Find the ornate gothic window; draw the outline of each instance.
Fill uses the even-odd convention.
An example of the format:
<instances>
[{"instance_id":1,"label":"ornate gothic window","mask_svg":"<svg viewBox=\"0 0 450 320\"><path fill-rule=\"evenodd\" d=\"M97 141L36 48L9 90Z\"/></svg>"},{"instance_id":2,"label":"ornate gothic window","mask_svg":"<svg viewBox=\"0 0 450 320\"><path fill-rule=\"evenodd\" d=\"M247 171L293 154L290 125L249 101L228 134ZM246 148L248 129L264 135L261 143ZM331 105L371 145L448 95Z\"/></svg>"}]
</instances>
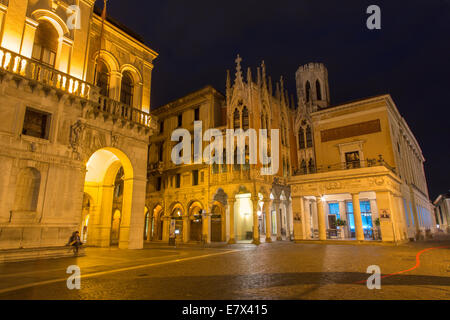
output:
<instances>
[{"instance_id":1,"label":"ornate gothic window","mask_svg":"<svg viewBox=\"0 0 450 320\"><path fill-rule=\"evenodd\" d=\"M244 107L242 117L243 126L243 130L245 130L245 131L249 129L249 112L247 107Z\"/></svg>"},{"instance_id":2,"label":"ornate gothic window","mask_svg":"<svg viewBox=\"0 0 450 320\"><path fill-rule=\"evenodd\" d=\"M317 100L322 100L321 84L320 84L319 80L316 80L316 86Z\"/></svg>"},{"instance_id":3,"label":"ornate gothic window","mask_svg":"<svg viewBox=\"0 0 450 320\"><path fill-rule=\"evenodd\" d=\"M59 37L57 32L51 23L47 21L42 21L38 26L36 30L34 43L33 45L32 58L52 67L54 67L56 60L56 56L59 44Z\"/></svg>"},{"instance_id":4,"label":"ornate gothic window","mask_svg":"<svg viewBox=\"0 0 450 320\"><path fill-rule=\"evenodd\" d=\"M233 127L235 130L240 128L241 127L240 124L240 113L238 109L235 109L234 116L234 122Z\"/></svg>"},{"instance_id":5,"label":"ornate gothic window","mask_svg":"<svg viewBox=\"0 0 450 320\"><path fill-rule=\"evenodd\" d=\"M309 102L310 100L311 86L309 81L306 82L305 90L305 94L306 102Z\"/></svg>"},{"instance_id":6,"label":"ornate gothic window","mask_svg":"<svg viewBox=\"0 0 450 320\"><path fill-rule=\"evenodd\" d=\"M309 160L308 167L309 173L315 173L315 169L314 164L312 158Z\"/></svg>"},{"instance_id":7,"label":"ornate gothic window","mask_svg":"<svg viewBox=\"0 0 450 320\"><path fill-rule=\"evenodd\" d=\"M307 168L306 161L303 159L301 163L301 173L303 174L307 174Z\"/></svg>"},{"instance_id":8,"label":"ornate gothic window","mask_svg":"<svg viewBox=\"0 0 450 320\"><path fill-rule=\"evenodd\" d=\"M37 210L37 208L41 178L40 172L36 168L26 167L28 168L21 169L17 177L16 190L15 194L14 209L16 211L29 211L33 212Z\"/></svg>"},{"instance_id":9,"label":"ornate gothic window","mask_svg":"<svg viewBox=\"0 0 450 320\"><path fill-rule=\"evenodd\" d=\"M125 104L129 106L132 106L133 94L133 81L130 73L128 72L124 72L122 76L121 86L121 90L120 101Z\"/></svg>"},{"instance_id":10,"label":"ornate gothic window","mask_svg":"<svg viewBox=\"0 0 450 320\"><path fill-rule=\"evenodd\" d=\"M299 148L301 149L305 149L306 147L305 142L304 129L302 128L300 128L299 133Z\"/></svg>"},{"instance_id":11,"label":"ornate gothic window","mask_svg":"<svg viewBox=\"0 0 450 320\"><path fill-rule=\"evenodd\" d=\"M313 146L312 133L312 131L310 127L308 126L306 130L306 135L307 147L310 148Z\"/></svg>"},{"instance_id":12,"label":"ornate gothic window","mask_svg":"<svg viewBox=\"0 0 450 320\"><path fill-rule=\"evenodd\" d=\"M106 65L103 61L99 61L96 67L96 69L95 82L96 86L100 88L100 95L108 97L109 93L109 71Z\"/></svg>"}]
</instances>

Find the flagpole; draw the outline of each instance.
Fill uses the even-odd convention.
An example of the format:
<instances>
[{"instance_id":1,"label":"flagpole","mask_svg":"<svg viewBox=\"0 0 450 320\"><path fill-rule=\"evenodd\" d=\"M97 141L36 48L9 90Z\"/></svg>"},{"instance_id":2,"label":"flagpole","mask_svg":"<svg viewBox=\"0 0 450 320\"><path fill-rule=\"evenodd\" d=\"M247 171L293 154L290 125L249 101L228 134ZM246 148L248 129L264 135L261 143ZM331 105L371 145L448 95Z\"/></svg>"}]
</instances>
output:
<instances>
[{"instance_id":1,"label":"flagpole","mask_svg":"<svg viewBox=\"0 0 450 320\"><path fill-rule=\"evenodd\" d=\"M101 17L102 22L101 23L101 28L99 40L100 41L99 46L99 51L96 59L95 68L95 78L96 78L97 74L98 63L100 58L100 53L101 55L103 41L105 21L106 21L107 9L107 1L109 0L103 0L103 4L104 3L102 12ZM94 79L95 83L95 85L98 79L96 79Z\"/></svg>"}]
</instances>

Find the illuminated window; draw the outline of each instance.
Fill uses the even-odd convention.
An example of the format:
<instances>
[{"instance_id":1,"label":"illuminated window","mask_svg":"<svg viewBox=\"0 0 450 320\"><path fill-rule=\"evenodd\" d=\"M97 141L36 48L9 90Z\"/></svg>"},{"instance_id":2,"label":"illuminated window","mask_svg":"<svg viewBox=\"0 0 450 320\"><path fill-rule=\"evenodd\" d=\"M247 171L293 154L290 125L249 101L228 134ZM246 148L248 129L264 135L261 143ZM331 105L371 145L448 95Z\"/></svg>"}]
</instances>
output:
<instances>
[{"instance_id":1,"label":"illuminated window","mask_svg":"<svg viewBox=\"0 0 450 320\"><path fill-rule=\"evenodd\" d=\"M234 124L233 122L234 126L233 127L235 130L240 128L241 127L240 124L240 113L238 109L236 109L234 113Z\"/></svg>"},{"instance_id":2,"label":"illuminated window","mask_svg":"<svg viewBox=\"0 0 450 320\"><path fill-rule=\"evenodd\" d=\"M298 137L299 141L299 148L301 149L305 149L306 147L305 141L304 130L303 128L300 128Z\"/></svg>"},{"instance_id":3,"label":"illuminated window","mask_svg":"<svg viewBox=\"0 0 450 320\"><path fill-rule=\"evenodd\" d=\"M308 126L306 130L306 137L307 147L309 148L313 147L313 143L312 132L311 128Z\"/></svg>"},{"instance_id":4,"label":"illuminated window","mask_svg":"<svg viewBox=\"0 0 450 320\"><path fill-rule=\"evenodd\" d=\"M130 73L128 72L124 72L122 76L121 86L121 90L120 101L125 104L129 106L132 106L133 98L133 81Z\"/></svg>"},{"instance_id":5,"label":"illuminated window","mask_svg":"<svg viewBox=\"0 0 450 320\"><path fill-rule=\"evenodd\" d=\"M54 27L48 21L42 21L38 26L36 30L34 43L33 45L32 58L52 67L54 67L56 60L56 56L58 48L58 34Z\"/></svg>"},{"instance_id":6,"label":"illuminated window","mask_svg":"<svg viewBox=\"0 0 450 320\"><path fill-rule=\"evenodd\" d=\"M242 117L243 126L243 130L245 130L245 131L249 129L249 112L247 107L244 107Z\"/></svg>"},{"instance_id":7,"label":"illuminated window","mask_svg":"<svg viewBox=\"0 0 450 320\"><path fill-rule=\"evenodd\" d=\"M100 95L108 97L109 93L109 71L106 65L103 61L99 61L96 67L96 69L95 82L96 86L100 88Z\"/></svg>"}]
</instances>

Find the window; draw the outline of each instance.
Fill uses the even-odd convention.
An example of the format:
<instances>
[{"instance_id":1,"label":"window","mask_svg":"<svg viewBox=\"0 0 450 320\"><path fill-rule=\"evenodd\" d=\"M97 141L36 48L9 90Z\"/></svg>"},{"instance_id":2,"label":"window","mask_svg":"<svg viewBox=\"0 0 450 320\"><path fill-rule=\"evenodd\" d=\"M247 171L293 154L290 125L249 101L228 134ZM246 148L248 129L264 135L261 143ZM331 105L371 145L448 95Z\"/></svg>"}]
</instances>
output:
<instances>
[{"instance_id":1,"label":"window","mask_svg":"<svg viewBox=\"0 0 450 320\"><path fill-rule=\"evenodd\" d=\"M108 97L109 93L109 71L106 65L103 61L99 61L99 62L96 66L95 82L96 86L100 88L100 95Z\"/></svg>"},{"instance_id":2,"label":"window","mask_svg":"<svg viewBox=\"0 0 450 320\"><path fill-rule=\"evenodd\" d=\"M200 108L196 108L194 111L194 119L195 121L199 121L200 119Z\"/></svg>"},{"instance_id":3,"label":"window","mask_svg":"<svg viewBox=\"0 0 450 320\"><path fill-rule=\"evenodd\" d=\"M310 159L308 163L308 167L309 173L315 173L315 168L314 163L312 159Z\"/></svg>"},{"instance_id":4,"label":"window","mask_svg":"<svg viewBox=\"0 0 450 320\"><path fill-rule=\"evenodd\" d=\"M178 127L182 127L183 123L183 115L181 114L178 115L178 121L177 119L178 123Z\"/></svg>"},{"instance_id":5,"label":"window","mask_svg":"<svg viewBox=\"0 0 450 320\"><path fill-rule=\"evenodd\" d=\"M15 196L14 207L14 211L30 211L32 212L37 210L38 199L40 186L41 178L40 172L35 168L27 167L28 168L21 169L18 174L17 179Z\"/></svg>"},{"instance_id":6,"label":"window","mask_svg":"<svg viewBox=\"0 0 450 320\"><path fill-rule=\"evenodd\" d=\"M23 125L22 134L25 135L34 137L42 139L49 139L50 123L51 115L47 113L29 108L27 107L26 109L24 121Z\"/></svg>"},{"instance_id":7,"label":"window","mask_svg":"<svg viewBox=\"0 0 450 320\"><path fill-rule=\"evenodd\" d=\"M162 187L162 177L158 177L156 181L156 191L161 191Z\"/></svg>"},{"instance_id":8,"label":"window","mask_svg":"<svg viewBox=\"0 0 450 320\"><path fill-rule=\"evenodd\" d=\"M247 107L244 107L242 117L243 126L243 130L245 131L249 129L249 112Z\"/></svg>"},{"instance_id":9,"label":"window","mask_svg":"<svg viewBox=\"0 0 450 320\"><path fill-rule=\"evenodd\" d=\"M356 152L351 152L345 153L346 167L348 169L356 168L360 168L361 167L360 160L360 156L358 151L354 151Z\"/></svg>"},{"instance_id":10,"label":"window","mask_svg":"<svg viewBox=\"0 0 450 320\"><path fill-rule=\"evenodd\" d=\"M319 80L316 80L316 86L317 100L320 100L318 101L322 100L322 96L321 87Z\"/></svg>"},{"instance_id":11,"label":"window","mask_svg":"<svg viewBox=\"0 0 450 320\"><path fill-rule=\"evenodd\" d=\"M329 214L331 215L335 215L337 219L341 219L340 218L339 203L329 203Z\"/></svg>"},{"instance_id":12,"label":"window","mask_svg":"<svg viewBox=\"0 0 450 320\"><path fill-rule=\"evenodd\" d=\"M303 128L300 128L299 133L299 148L301 149L305 149L306 147L305 141L304 130Z\"/></svg>"},{"instance_id":13,"label":"window","mask_svg":"<svg viewBox=\"0 0 450 320\"><path fill-rule=\"evenodd\" d=\"M307 147L309 148L313 147L313 143L312 132L311 128L308 126L306 130L306 137Z\"/></svg>"},{"instance_id":14,"label":"window","mask_svg":"<svg viewBox=\"0 0 450 320\"><path fill-rule=\"evenodd\" d=\"M301 163L301 171L303 174L307 174L307 168L306 161L303 159Z\"/></svg>"},{"instance_id":15,"label":"window","mask_svg":"<svg viewBox=\"0 0 450 320\"><path fill-rule=\"evenodd\" d=\"M164 144L161 144L159 147L159 153L158 158L159 162L163 162L164 158L163 160L164 148Z\"/></svg>"},{"instance_id":16,"label":"window","mask_svg":"<svg viewBox=\"0 0 450 320\"><path fill-rule=\"evenodd\" d=\"M164 132L164 121L163 119L160 123L160 134L163 134Z\"/></svg>"},{"instance_id":17,"label":"window","mask_svg":"<svg viewBox=\"0 0 450 320\"><path fill-rule=\"evenodd\" d=\"M233 125L234 130L235 130L240 128L240 113L238 109L236 109L234 113L234 127Z\"/></svg>"},{"instance_id":18,"label":"window","mask_svg":"<svg viewBox=\"0 0 450 320\"><path fill-rule=\"evenodd\" d=\"M178 174L176 176L176 188L180 188L181 186L181 176L182 175Z\"/></svg>"},{"instance_id":19,"label":"window","mask_svg":"<svg viewBox=\"0 0 450 320\"><path fill-rule=\"evenodd\" d=\"M199 174L198 170L194 170L192 173L193 181L193 186L197 186L199 183Z\"/></svg>"},{"instance_id":20,"label":"window","mask_svg":"<svg viewBox=\"0 0 450 320\"><path fill-rule=\"evenodd\" d=\"M128 106L132 106L133 98L133 81L130 73L128 72L124 72L122 76L120 102L127 105Z\"/></svg>"},{"instance_id":21,"label":"window","mask_svg":"<svg viewBox=\"0 0 450 320\"><path fill-rule=\"evenodd\" d=\"M306 102L309 102L310 100L311 86L309 81L307 81L305 87L305 94Z\"/></svg>"},{"instance_id":22,"label":"window","mask_svg":"<svg viewBox=\"0 0 450 320\"><path fill-rule=\"evenodd\" d=\"M32 58L52 67L56 66L55 65L56 59L56 55L59 45L58 34L52 24L46 21L42 21L38 26L36 30L34 43L33 45Z\"/></svg>"}]
</instances>

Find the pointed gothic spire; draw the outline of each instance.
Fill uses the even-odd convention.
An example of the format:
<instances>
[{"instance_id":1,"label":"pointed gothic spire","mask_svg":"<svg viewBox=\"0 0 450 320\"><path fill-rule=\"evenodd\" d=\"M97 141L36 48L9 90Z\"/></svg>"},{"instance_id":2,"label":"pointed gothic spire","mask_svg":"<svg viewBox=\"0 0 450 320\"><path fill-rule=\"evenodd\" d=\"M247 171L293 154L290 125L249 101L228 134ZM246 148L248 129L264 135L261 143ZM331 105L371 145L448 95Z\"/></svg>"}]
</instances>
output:
<instances>
[{"instance_id":1,"label":"pointed gothic spire","mask_svg":"<svg viewBox=\"0 0 450 320\"><path fill-rule=\"evenodd\" d=\"M291 94L291 108L296 109L296 107L295 103L294 96L295 95Z\"/></svg>"},{"instance_id":2,"label":"pointed gothic spire","mask_svg":"<svg viewBox=\"0 0 450 320\"><path fill-rule=\"evenodd\" d=\"M268 87L270 96L274 95L273 94L273 91L272 80L270 76L268 78Z\"/></svg>"},{"instance_id":3,"label":"pointed gothic spire","mask_svg":"<svg viewBox=\"0 0 450 320\"><path fill-rule=\"evenodd\" d=\"M280 84L278 81L276 84L276 89L275 96L277 99L278 100L282 99L281 98L280 88Z\"/></svg>"},{"instance_id":4,"label":"pointed gothic spire","mask_svg":"<svg viewBox=\"0 0 450 320\"><path fill-rule=\"evenodd\" d=\"M231 89L231 83L230 74L230 70L227 70L226 88L227 94L228 94Z\"/></svg>"},{"instance_id":5,"label":"pointed gothic spire","mask_svg":"<svg viewBox=\"0 0 450 320\"><path fill-rule=\"evenodd\" d=\"M261 69L259 66L257 69L257 84L259 88L260 88L262 84L261 73Z\"/></svg>"},{"instance_id":6,"label":"pointed gothic spire","mask_svg":"<svg viewBox=\"0 0 450 320\"><path fill-rule=\"evenodd\" d=\"M247 84L250 84L248 85L252 84L253 81L252 76L251 69L252 68L248 67L247 72Z\"/></svg>"},{"instance_id":7,"label":"pointed gothic spire","mask_svg":"<svg viewBox=\"0 0 450 320\"><path fill-rule=\"evenodd\" d=\"M236 60L235 59L236 65L236 76L235 81L243 82L242 71L241 65L242 59L238 53Z\"/></svg>"},{"instance_id":8,"label":"pointed gothic spire","mask_svg":"<svg viewBox=\"0 0 450 320\"><path fill-rule=\"evenodd\" d=\"M267 89L266 71L265 61L263 59L261 66L262 71L262 75L263 87Z\"/></svg>"}]
</instances>

